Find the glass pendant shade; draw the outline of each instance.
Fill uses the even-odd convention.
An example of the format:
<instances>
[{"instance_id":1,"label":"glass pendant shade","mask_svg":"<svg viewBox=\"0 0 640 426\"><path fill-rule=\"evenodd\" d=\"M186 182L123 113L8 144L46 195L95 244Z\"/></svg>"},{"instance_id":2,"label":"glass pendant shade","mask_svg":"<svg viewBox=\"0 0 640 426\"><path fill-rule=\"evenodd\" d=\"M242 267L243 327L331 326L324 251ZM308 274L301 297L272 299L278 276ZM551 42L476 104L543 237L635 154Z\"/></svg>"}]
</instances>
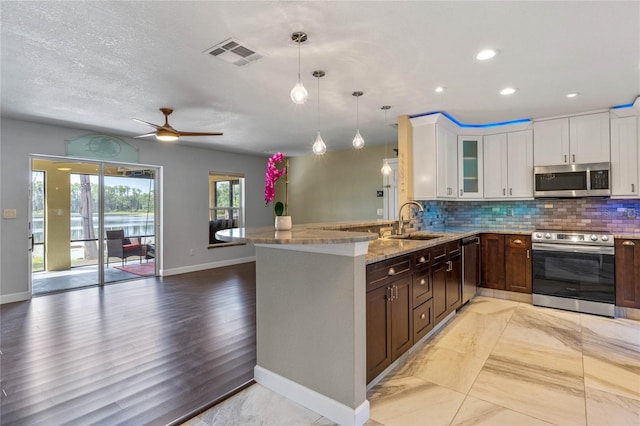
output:
<instances>
[{"instance_id":1,"label":"glass pendant shade","mask_svg":"<svg viewBox=\"0 0 640 426\"><path fill-rule=\"evenodd\" d=\"M319 132L318 130L316 139L312 147L312 150L315 155L322 155L326 153L327 148L320 134L320 130Z\"/></svg>"},{"instance_id":2,"label":"glass pendant shade","mask_svg":"<svg viewBox=\"0 0 640 426\"><path fill-rule=\"evenodd\" d=\"M387 159L384 159L383 161L383 165L381 169L381 173L386 176L390 175L392 171L391 167L389 164Z\"/></svg>"},{"instance_id":3,"label":"glass pendant shade","mask_svg":"<svg viewBox=\"0 0 640 426\"><path fill-rule=\"evenodd\" d=\"M291 100L296 104L301 105L305 103L308 97L308 93L300 79L298 81L291 91L290 94Z\"/></svg>"},{"instance_id":4,"label":"glass pendant shade","mask_svg":"<svg viewBox=\"0 0 640 426\"><path fill-rule=\"evenodd\" d=\"M361 135L359 131L359 129L358 128L352 142L354 148L356 149L360 149L364 147L365 143L365 142Z\"/></svg>"}]
</instances>

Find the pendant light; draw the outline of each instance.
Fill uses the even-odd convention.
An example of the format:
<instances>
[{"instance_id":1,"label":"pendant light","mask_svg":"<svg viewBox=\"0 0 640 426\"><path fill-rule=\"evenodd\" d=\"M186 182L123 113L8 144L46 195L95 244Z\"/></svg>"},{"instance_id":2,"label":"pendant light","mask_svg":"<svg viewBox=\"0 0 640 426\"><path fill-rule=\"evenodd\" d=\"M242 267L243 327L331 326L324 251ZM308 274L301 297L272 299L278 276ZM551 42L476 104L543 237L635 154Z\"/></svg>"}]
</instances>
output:
<instances>
[{"instance_id":1,"label":"pendant light","mask_svg":"<svg viewBox=\"0 0 640 426\"><path fill-rule=\"evenodd\" d=\"M293 88L290 93L291 100L296 104L301 105L305 103L308 97L308 93L301 81L300 66L300 44L307 41L307 34L303 32L295 32L291 34L291 39L298 44L298 78L297 82Z\"/></svg>"},{"instance_id":2,"label":"pendant light","mask_svg":"<svg viewBox=\"0 0 640 426\"><path fill-rule=\"evenodd\" d=\"M356 102L357 106L356 109L357 113L356 116L357 120L356 133L353 139L352 144L355 149L359 149L364 148L365 142L361 135L359 131L359 97L363 95L363 91L356 91L351 94L356 97Z\"/></svg>"},{"instance_id":3,"label":"pendant light","mask_svg":"<svg viewBox=\"0 0 640 426\"><path fill-rule=\"evenodd\" d=\"M387 176L391 174L392 170L387 158L387 138L385 135L385 157L383 161L383 165L381 169L381 173L385 176ZM386 105L381 107L382 110L384 110L385 116L385 132L387 128L387 112L391 107L392 106Z\"/></svg>"},{"instance_id":4,"label":"pendant light","mask_svg":"<svg viewBox=\"0 0 640 426\"><path fill-rule=\"evenodd\" d=\"M327 148L320 134L319 115L320 117L320 78L325 76L325 72L321 70L317 70L313 72L313 76L318 79L318 93L317 100L318 98L317 113L317 119L318 127L317 136L314 143L313 142L312 150L315 155L322 155L326 153Z\"/></svg>"}]
</instances>

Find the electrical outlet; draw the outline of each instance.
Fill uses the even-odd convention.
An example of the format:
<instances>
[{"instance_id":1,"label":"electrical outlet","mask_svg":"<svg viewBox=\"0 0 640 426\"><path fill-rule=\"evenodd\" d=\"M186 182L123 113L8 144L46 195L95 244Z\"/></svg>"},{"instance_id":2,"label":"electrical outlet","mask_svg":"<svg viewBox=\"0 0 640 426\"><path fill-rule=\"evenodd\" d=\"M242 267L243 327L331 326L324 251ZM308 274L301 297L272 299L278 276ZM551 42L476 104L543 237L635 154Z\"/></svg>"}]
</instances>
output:
<instances>
[{"instance_id":1,"label":"electrical outlet","mask_svg":"<svg viewBox=\"0 0 640 426\"><path fill-rule=\"evenodd\" d=\"M507 216L513 216L514 214L513 208L507 208L506 213Z\"/></svg>"},{"instance_id":2,"label":"electrical outlet","mask_svg":"<svg viewBox=\"0 0 640 426\"><path fill-rule=\"evenodd\" d=\"M634 208L627 208L627 217L632 218L636 217L636 209Z\"/></svg>"},{"instance_id":3,"label":"electrical outlet","mask_svg":"<svg viewBox=\"0 0 640 426\"><path fill-rule=\"evenodd\" d=\"M192 256L194 255L194 249L190 249L189 251L189 255Z\"/></svg>"},{"instance_id":4,"label":"electrical outlet","mask_svg":"<svg viewBox=\"0 0 640 426\"><path fill-rule=\"evenodd\" d=\"M383 216L384 214L384 213L383 209L377 209L377 216Z\"/></svg>"}]
</instances>

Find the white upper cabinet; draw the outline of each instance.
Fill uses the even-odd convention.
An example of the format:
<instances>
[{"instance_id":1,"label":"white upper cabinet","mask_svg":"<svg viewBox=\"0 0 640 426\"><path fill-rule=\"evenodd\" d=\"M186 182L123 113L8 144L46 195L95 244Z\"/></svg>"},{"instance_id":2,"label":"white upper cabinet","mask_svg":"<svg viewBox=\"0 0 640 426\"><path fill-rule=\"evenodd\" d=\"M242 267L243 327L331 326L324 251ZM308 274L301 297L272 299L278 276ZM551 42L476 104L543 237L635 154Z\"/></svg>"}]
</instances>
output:
<instances>
[{"instance_id":1,"label":"white upper cabinet","mask_svg":"<svg viewBox=\"0 0 640 426\"><path fill-rule=\"evenodd\" d=\"M482 136L458 136L458 149L457 147L458 159L457 169L458 171L458 198L465 199L483 199L483 140Z\"/></svg>"},{"instance_id":2,"label":"white upper cabinet","mask_svg":"<svg viewBox=\"0 0 640 426\"><path fill-rule=\"evenodd\" d=\"M457 186L457 134L441 124L436 124L437 140L437 159L438 157L437 167L438 171L437 176L437 197L443 199L455 199Z\"/></svg>"},{"instance_id":3,"label":"white upper cabinet","mask_svg":"<svg viewBox=\"0 0 640 426\"><path fill-rule=\"evenodd\" d=\"M534 140L534 160L536 166L543 166L564 164L569 162L569 118L558 119L536 122L533 124Z\"/></svg>"},{"instance_id":4,"label":"white upper cabinet","mask_svg":"<svg viewBox=\"0 0 640 426\"><path fill-rule=\"evenodd\" d=\"M531 129L522 131L512 132L507 134L508 168L508 196L516 198L533 198L533 137Z\"/></svg>"},{"instance_id":5,"label":"white upper cabinet","mask_svg":"<svg viewBox=\"0 0 640 426\"><path fill-rule=\"evenodd\" d=\"M572 117L569 119L570 127L570 147L571 159L570 163L589 163L610 162L610 116L608 112L604 113L594 114Z\"/></svg>"},{"instance_id":6,"label":"white upper cabinet","mask_svg":"<svg viewBox=\"0 0 640 426\"><path fill-rule=\"evenodd\" d=\"M520 131L484 136L484 199L520 198L518 199L533 198L533 143L531 130Z\"/></svg>"},{"instance_id":7,"label":"white upper cabinet","mask_svg":"<svg viewBox=\"0 0 640 426\"><path fill-rule=\"evenodd\" d=\"M433 116L411 119L413 139L412 143L413 159L413 191L412 198L419 200L448 199L456 199L457 186L457 133L453 124L448 122L446 118Z\"/></svg>"},{"instance_id":8,"label":"white upper cabinet","mask_svg":"<svg viewBox=\"0 0 640 426\"><path fill-rule=\"evenodd\" d=\"M536 166L543 166L578 163L582 164L589 163L610 162L609 112L604 113L590 114L536 122L534 124L534 161Z\"/></svg>"},{"instance_id":9,"label":"white upper cabinet","mask_svg":"<svg viewBox=\"0 0 640 426\"><path fill-rule=\"evenodd\" d=\"M612 197L625 198L638 198L638 193L639 176L638 169L639 163L638 134L637 117L631 116L623 118L615 118L611 119L611 171Z\"/></svg>"},{"instance_id":10,"label":"white upper cabinet","mask_svg":"<svg viewBox=\"0 0 640 426\"><path fill-rule=\"evenodd\" d=\"M503 198L507 196L508 179L507 172L508 163L507 148L507 133L497 134L484 136L484 194L485 198Z\"/></svg>"}]
</instances>

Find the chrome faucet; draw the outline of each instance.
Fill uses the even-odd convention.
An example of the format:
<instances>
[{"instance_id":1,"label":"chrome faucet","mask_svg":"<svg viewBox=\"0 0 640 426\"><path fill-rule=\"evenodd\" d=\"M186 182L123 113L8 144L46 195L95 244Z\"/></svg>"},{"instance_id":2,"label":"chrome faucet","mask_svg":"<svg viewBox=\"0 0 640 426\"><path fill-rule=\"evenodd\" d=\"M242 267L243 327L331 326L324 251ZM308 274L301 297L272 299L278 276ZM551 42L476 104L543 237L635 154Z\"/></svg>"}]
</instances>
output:
<instances>
[{"instance_id":1,"label":"chrome faucet","mask_svg":"<svg viewBox=\"0 0 640 426\"><path fill-rule=\"evenodd\" d=\"M398 217L397 234L399 235L403 234L404 230L404 227L401 214L403 208L408 205L412 204L418 207L419 211L422 212L424 211L424 207L419 203L413 200L409 200L401 205L398 212Z\"/></svg>"}]
</instances>

